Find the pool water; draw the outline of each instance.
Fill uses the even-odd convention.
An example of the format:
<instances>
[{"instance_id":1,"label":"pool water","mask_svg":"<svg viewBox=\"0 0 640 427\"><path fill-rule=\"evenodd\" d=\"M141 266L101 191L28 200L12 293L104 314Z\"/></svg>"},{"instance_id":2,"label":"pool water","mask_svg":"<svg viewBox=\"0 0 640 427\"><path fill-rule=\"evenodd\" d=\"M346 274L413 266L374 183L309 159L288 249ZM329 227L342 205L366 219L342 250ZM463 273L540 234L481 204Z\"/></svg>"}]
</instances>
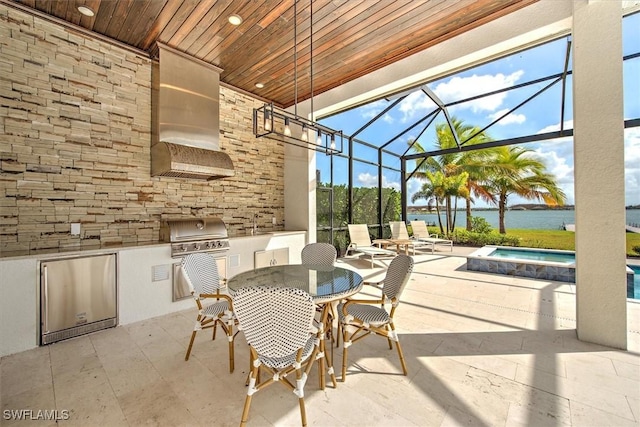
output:
<instances>
[{"instance_id":1,"label":"pool water","mask_svg":"<svg viewBox=\"0 0 640 427\"><path fill-rule=\"evenodd\" d=\"M499 258L510 259L521 259L538 261L555 262L570 264L575 263L575 255L572 253L565 253L549 251L525 250L498 248L490 254L490 256Z\"/></svg>"},{"instance_id":2,"label":"pool water","mask_svg":"<svg viewBox=\"0 0 640 427\"><path fill-rule=\"evenodd\" d=\"M628 298L639 299L640 299L640 266L628 265L628 266L634 273L634 284L633 289L628 289Z\"/></svg>"}]
</instances>

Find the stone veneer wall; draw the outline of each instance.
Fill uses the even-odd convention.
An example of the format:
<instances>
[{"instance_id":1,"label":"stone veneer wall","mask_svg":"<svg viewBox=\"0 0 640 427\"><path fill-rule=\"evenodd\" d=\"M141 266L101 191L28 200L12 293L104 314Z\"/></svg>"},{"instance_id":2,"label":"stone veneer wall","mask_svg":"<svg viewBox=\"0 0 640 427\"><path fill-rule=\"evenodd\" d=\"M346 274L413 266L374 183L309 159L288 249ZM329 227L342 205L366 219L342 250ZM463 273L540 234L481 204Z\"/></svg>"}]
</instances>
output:
<instances>
[{"instance_id":1,"label":"stone veneer wall","mask_svg":"<svg viewBox=\"0 0 640 427\"><path fill-rule=\"evenodd\" d=\"M211 182L150 176L151 112L151 61L126 49L77 33L62 26L0 4L0 185L2 196L0 203L0 253L49 248L154 242L158 240L160 223L164 219L215 216L223 218L231 234L250 226L253 215L258 213L260 226L271 227L272 216L281 224L284 217L284 148L270 140L257 141L252 133L252 109L262 102L221 86L220 113L220 149L229 154L235 165L236 177ZM70 236L70 223L81 223L81 236Z\"/></svg>"}]
</instances>

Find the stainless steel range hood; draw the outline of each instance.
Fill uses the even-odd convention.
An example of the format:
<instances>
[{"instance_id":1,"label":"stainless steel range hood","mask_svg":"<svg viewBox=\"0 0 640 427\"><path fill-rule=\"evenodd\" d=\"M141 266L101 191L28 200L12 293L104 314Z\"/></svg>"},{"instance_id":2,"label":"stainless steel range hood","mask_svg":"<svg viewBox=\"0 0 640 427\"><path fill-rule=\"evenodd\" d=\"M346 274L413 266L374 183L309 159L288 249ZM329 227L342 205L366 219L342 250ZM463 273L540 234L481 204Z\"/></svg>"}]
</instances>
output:
<instances>
[{"instance_id":1,"label":"stainless steel range hood","mask_svg":"<svg viewBox=\"0 0 640 427\"><path fill-rule=\"evenodd\" d=\"M167 46L158 44L160 60L152 66L152 124L151 175L209 180L235 176L233 164L229 156L219 149L219 74L222 70L194 59Z\"/></svg>"}]
</instances>

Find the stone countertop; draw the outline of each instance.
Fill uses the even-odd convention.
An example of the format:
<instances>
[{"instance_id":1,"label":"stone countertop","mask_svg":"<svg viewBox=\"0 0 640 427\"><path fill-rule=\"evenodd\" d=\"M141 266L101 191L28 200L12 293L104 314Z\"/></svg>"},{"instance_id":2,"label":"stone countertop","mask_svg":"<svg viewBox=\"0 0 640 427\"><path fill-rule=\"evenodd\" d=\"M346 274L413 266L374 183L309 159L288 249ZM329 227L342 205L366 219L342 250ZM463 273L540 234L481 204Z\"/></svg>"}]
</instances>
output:
<instances>
[{"instance_id":1,"label":"stone countertop","mask_svg":"<svg viewBox=\"0 0 640 427\"><path fill-rule=\"evenodd\" d=\"M30 250L0 251L0 260L12 258L30 258L35 257L40 259L49 257L54 258L66 256L85 255L93 255L103 253L116 252L120 250L154 246L169 245L169 242L141 242L137 243L120 243L97 245L71 245L66 247L35 249ZM254 238L274 236L282 236L306 233L305 231L263 230L253 236L248 229L248 233L237 233L229 236L229 240L239 239Z\"/></svg>"},{"instance_id":2,"label":"stone countertop","mask_svg":"<svg viewBox=\"0 0 640 427\"><path fill-rule=\"evenodd\" d=\"M67 256L66 257L78 255L93 255L103 253L109 253L116 252L123 249L168 245L166 242L141 242L137 243L120 243L97 245L72 245L64 247L8 251L4 250L0 252L0 260L11 258L39 258L41 259L49 257L54 258Z\"/></svg>"},{"instance_id":3,"label":"stone countertop","mask_svg":"<svg viewBox=\"0 0 640 427\"><path fill-rule=\"evenodd\" d=\"M302 233L306 233L306 231L293 231L277 230L273 230L259 229L257 234L252 234L250 229L245 232L234 233L229 235L229 239L242 238L249 238L265 236L281 236L298 234Z\"/></svg>"}]
</instances>

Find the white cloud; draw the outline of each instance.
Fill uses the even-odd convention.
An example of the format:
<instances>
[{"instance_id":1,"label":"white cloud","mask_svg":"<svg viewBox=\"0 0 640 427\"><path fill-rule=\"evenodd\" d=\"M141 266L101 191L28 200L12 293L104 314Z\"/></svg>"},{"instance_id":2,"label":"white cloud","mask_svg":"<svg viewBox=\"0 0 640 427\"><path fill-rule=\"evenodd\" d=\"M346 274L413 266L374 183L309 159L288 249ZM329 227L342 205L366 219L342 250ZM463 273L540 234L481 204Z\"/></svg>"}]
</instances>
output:
<instances>
[{"instance_id":1,"label":"white cloud","mask_svg":"<svg viewBox=\"0 0 640 427\"><path fill-rule=\"evenodd\" d=\"M526 116L522 114L511 113L500 120L495 124L503 126L513 124L523 124L526 120ZM489 115L490 119L494 120L500 117L505 114L510 110L507 109L503 109Z\"/></svg>"},{"instance_id":2,"label":"white cloud","mask_svg":"<svg viewBox=\"0 0 640 427\"><path fill-rule=\"evenodd\" d=\"M373 187L378 188L378 175L373 175L369 173L360 173L357 177L357 181L361 187L365 187L369 188ZM392 188L396 190L396 191L400 191L401 187L399 182L388 181L386 177L383 174L383 187L388 188Z\"/></svg>"},{"instance_id":3,"label":"white cloud","mask_svg":"<svg viewBox=\"0 0 640 427\"><path fill-rule=\"evenodd\" d=\"M379 100L365 105L359 108L361 116L365 119L371 119L378 115L388 104L383 100ZM390 117L386 117L389 115L386 113L383 119L384 120L390 123L394 120Z\"/></svg>"},{"instance_id":4,"label":"white cloud","mask_svg":"<svg viewBox=\"0 0 640 427\"><path fill-rule=\"evenodd\" d=\"M436 108L436 104L427 96L421 91L415 91L410 94L400 103L399 110L403 113L402 122L405 122L417 115L424 115L424 113L434 110Z\"/></svg>"},{"instance_id":5,"label":"white cloud","mask_svg":"<svg viewBox=\"0 0 640 427\"><path fill-rule=\"evenodd\" d=\"M545 163L547 173L551 174L555 177L555 181L565 194L566 196L565 204L574 204L574 177L573 158L568 158L562 155L558 155L558 151L564 151L556 144L553 145L554 150L548 150L549 145L542 146L535 150L535 154ZM573 145L570 143L562 143L564 144Z\"/></svg>"},{"instance_id":6,"label":"white cloud","mask_svg":"<svg viewBox=\"0 0 640 427\"><path fill-rule=\"evenodd\" d=\"M434 90L435 94L445 103L471 97L496 90L512 86L524 75L524 71L519 70L507 75L500 73L493 75L474 75L467 77L454 77L448 81L437 85ZM414 91L400 103L399 111L403 113L402 121L405 122L416 116L422 115L436 108L435 103L421 91ZM448 108L451 112L467 109L475 113L496 111L502 104L508 93L504 92L492 96L484 97L459 105Z\"/></svg>"},{"instance_id":7,"label":"white cloud","mask_svg":"<svg viewBox=\"0 0 640 427\"><path fill-rule=\"evenodd\" d=\"M572 137L567 137L536 143L534 149L545 161L548 167L548 171L557 177L557 181L567 196L567 204L574 204L574 164ZM625 205L640 205L640 128L625 129L624 140L625 150L624 157L625 179ZM560 130L559 124L554 124L541 129L537 134L545 133ZM564 129L573 129L573 120L564 121Z\"/></svg>"},{"instance_id":8,"label":"white cloud","mask_svg":"<svg viewBox=\"0 0 640 427\"><path fill-rule=\"evenodd\" d=\"M513 86L524 74L524 70L519 70L507 75L500 73L493 75L488 74L484 75L474 75L467 77L455 77L445 83L440 83L435 87L434 92L446 103L453 101L467 98L496 90ZM501 93L481 98L456 106L451 110L460 109L468 109L475 113L486 111L496 111L502 104L507 95L506 91Z\"/></svg>"},{"instance_id":9,"label":"white cloud","mask_svg":"<svg viewBox=\"0 0 640 427\"><path fill-rule=\"evenodd\" d=\"M626 205L640 205L640 128L630 128L625 131L625 201Z\"/></svg>"},{"instance_id":10,"label":"white cloud","mask_svg":"<svg viewBox=\"0 0 640 427\"><path fill-rule=\"evenodd\" d=\"M535 134L540 134L552 132L561 130L560 129L560 124L559 123L551 125L544 127ZM566 120L568 121L564 121L564 126L562 127L566 130L567 129L573 129L573 120Z\"/></svg>"}]
</instances>

